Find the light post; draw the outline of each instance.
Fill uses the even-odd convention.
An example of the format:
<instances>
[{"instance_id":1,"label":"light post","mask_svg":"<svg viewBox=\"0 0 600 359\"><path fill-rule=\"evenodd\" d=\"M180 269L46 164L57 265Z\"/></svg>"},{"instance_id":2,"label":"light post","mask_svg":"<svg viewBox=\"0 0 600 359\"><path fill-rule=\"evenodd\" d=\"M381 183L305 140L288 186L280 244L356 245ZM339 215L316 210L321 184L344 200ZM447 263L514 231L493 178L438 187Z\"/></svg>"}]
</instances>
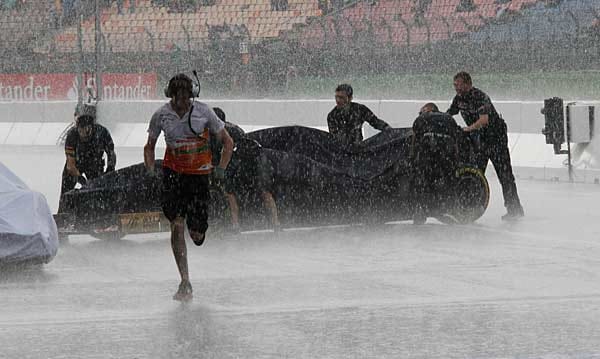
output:
<instances>
[{"instance_id":1,"label":"light post","mask_svg":"<svg viewBox=\"0 0 600 359\"><path fill-rule=\"evenodd\" d=\"M96 98L99 102L102 98L103 93L102 88L102 69L101 65L102 55L101 49L102 49L101 43L102 39L101 26L101 20L100 5L98 0L94 0L95 2L95 72L96 94Z\"/></svg>"}]
</instances>

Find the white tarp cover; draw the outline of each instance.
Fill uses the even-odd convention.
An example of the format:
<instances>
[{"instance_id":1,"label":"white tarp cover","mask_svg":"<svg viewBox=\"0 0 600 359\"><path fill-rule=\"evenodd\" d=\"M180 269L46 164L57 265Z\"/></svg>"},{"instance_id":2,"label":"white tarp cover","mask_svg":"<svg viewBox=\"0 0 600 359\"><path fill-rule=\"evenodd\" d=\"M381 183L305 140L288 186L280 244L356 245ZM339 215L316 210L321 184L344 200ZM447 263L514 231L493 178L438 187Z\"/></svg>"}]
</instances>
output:
<instances>
[{"instance_id":1,"label":"white tarp cover","mask_svg":"<svg viewBox=\"0 0 600 359\"><path fill-rule=\"evenodd\" d=\"M50 209L44 196L40 193L30 190L27 185L0 162L0 264L8 264L24 262L41 263L47 263L53 259L56 254L59 245L57 228Z\"/></svg>"}]
</instances>

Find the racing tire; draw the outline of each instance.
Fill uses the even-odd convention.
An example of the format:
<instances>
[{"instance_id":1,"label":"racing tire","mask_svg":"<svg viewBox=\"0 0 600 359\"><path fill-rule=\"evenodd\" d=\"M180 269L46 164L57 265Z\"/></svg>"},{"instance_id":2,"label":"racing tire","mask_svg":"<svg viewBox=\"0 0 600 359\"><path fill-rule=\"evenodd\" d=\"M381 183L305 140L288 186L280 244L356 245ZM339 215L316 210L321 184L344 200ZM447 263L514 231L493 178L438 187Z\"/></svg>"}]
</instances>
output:
<instances>
[{"instance_id":1,"label":"racing tire","mask_svg":"<svg viewBox=\"0 0 600 359\"><path fill-rule=\"evenodd\" d=\"M464 167L456 170L455 197L455 202L450 214L459 224L466 224L474 222L484 214L489 204L490 196L489 184L483 172L475 168L468 167Z\"/></svg>"}]
</instances>

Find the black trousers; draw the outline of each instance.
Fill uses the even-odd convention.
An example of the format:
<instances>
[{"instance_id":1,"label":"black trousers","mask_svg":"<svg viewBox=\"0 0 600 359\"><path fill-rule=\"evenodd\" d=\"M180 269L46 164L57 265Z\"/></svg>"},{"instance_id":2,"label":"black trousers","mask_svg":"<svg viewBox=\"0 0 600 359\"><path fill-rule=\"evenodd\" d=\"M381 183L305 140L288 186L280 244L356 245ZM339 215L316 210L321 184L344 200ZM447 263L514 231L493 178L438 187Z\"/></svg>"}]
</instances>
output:
<instances>
[{"instance_id":1,"label":"black trousers","mask_svg":"<svg viewBox=\"0 0 600 359\"><path fill-rule=\"evenodd\" d=\"M412 190L416 205L426 215L432 216L436 213L441 213L450 208L450 203L446 203L449 198L447 194L449 188L451 188L455 167L452 166L450 162L439 161L428 163L421 163L414 167L415 171L412 180Z\"/></svg>"},{"instance_id":2,"label":"black trousers","mask_svg":"<svg viewBox=\"0 0 600 359\"><path fill-rule=\"evenodd\" d=\"M75 188L78 178L73 176L69 174L66 168L66 163L62 171L61 190L60 194L59 203L58 213L62 213L65 209L64 206L63 195L67 192ZM82 166L78 166L80 173L85 176L89 180L96 178L100 176L104 173L104 164L98 164L100 165L86 167Z\"/></svg>"},{"instance_id":3,"label":"black trousers","mask_svg":"<svg viewBox=\"0 0 600 359\"><path fill-rule=\"evenodd\" d=\"M412 165L414 171L412 177L412 191L418 208L424 211L424 213L429 215L448 210L450 205L447 201L450 197L448 195L448 189L452 186L455 171L458 163L456 151L456 140L452 137L442 135L440 136L433 136L429 136L417 137L414 144L414 159Z\"/></svg>"},{"instance_id":4,"label":"black trousers","mask_svg":"<svg viewBox=\"0 0 600 359\"><path fill-rule=\"evenodd\" d=\"M507 128L504 122L496 128L491 129L482 137L480 150L477 156L477 166L484 174L487 167L488 161L492 162L502 188L504 200L504 204L508 211L521 210L522 208L518 194L512 168L510 154L508 146Z\"/></svg>"}]
</instances>

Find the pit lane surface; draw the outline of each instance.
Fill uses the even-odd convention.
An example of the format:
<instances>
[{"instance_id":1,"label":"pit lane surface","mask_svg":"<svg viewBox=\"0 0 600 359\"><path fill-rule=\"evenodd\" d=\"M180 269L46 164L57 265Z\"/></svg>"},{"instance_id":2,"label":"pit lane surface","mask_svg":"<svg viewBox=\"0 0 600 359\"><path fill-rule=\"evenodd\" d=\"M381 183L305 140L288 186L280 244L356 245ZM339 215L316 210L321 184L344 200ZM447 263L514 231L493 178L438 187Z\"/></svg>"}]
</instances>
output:
<instances>
[{"instance_id":1,"label":"pit lane surface","mask_svg":"<svg viewBox=\"0 0 600 359\"><path fill-rule=\"evenodd\" d=\"M41 268L0 273L0 358L454 358L525 358L600 357L600 186L528 181L518 182L527 217L519 223L505 224L498 219L503 212L500 189L496 179L491 177L492 204L485 216L476 224L468 226L445 226L433 221L422 227L399 223L376 227L359 226L288 231L276 237L271 233L244 233L236 239L208 240L200 249L188 241L190 270L196 298L186 306L171 300L179 278L166 234L127 237L121 241L103 241L84 236L72 237L69 244L62 246L53 262ZM63 158L59 150L39 152L24 149L20 152L0 151L0 159L34 188L46 194L54 209ZM142 154L122 153L119 167L139 161Z\"/></svg>"}]
</instances>

